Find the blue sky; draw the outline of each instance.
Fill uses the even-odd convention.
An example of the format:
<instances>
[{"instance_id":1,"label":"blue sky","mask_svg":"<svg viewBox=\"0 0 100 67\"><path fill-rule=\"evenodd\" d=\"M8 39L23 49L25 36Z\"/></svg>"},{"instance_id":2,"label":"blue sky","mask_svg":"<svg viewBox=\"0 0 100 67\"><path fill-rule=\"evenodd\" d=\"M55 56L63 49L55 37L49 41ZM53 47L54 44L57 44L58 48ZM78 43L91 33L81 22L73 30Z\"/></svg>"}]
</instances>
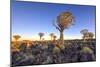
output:
<instances>
[{"instance_id":1,"label":"blue sky","mask_svg":"<svg viewBox=\"0 0 100 67\"><path fill-rule=\"evenodd\" d=\"M65 37L63 38L68 39L74 38L73 39L79 38L83 35L80 34L80 30L85 29L87 29L95 34L95 6L85 6L79 5L63 4L56 4L52 3L54 4L47 3L31 2L27 2L13 1L12 5L12 9L11 12L12 10L11 16L12 14L12 35L17 34L21 35L21 36L30 38L39 39L38 34L40 32L41 32L45 33L45 37L43 38L47 39L51 36L48 35L53 32L54 33L56 34L59 39L59 32L52 24L53 20L57 19L56 18L61 12L68 11L72 12L73 16L74 14L75 20L75 25L70 27L70 28L65 30L64 33Z\"/></svg>"}]
</instances>

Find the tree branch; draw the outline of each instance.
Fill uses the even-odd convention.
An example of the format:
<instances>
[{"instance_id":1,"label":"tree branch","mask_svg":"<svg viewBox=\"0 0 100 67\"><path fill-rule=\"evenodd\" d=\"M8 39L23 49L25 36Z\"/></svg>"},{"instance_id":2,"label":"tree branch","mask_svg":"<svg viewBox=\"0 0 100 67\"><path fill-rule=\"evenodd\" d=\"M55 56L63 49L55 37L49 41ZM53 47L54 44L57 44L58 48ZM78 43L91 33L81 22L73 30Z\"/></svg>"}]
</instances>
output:
<instances>
[{"instance_id":1,"label":"tree branch","mask_svg":"<svg viewBox=\"0 0 100 67\"><path fill-rule=\"evenodd\" d=\"M55 26L57 30L58 29L60 31L61 31L59 27L54 23L56 22L53 22L53 26Z\"/></svg>"}]
</instances>

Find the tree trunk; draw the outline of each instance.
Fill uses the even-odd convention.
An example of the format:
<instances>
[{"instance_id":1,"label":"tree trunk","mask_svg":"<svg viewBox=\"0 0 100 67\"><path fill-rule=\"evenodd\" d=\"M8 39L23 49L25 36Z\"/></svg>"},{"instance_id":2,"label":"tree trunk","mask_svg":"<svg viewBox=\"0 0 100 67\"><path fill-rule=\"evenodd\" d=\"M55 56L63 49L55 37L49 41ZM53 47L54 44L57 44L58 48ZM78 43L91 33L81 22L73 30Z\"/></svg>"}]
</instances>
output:
<instances>
[{"instance_id":1,"label":"tree trunk","mask_svg":"<svg viewBox=\"0 0 100 67\"><path fill-rule=\"evenodd\" d=\"M64 43L64 30L63 30L61 31L60 32L60 37L61 45L65 44Z\"/></svg>"},{"instance_id":2,"label":"tree trunk","mask_svg":"<svg viewBox=\"0 0 100 67\"><path fill-rule=\"evenodd\" d=\"M18 43L18 42L19 41L15 40L15 48L18 49L18 45L19 47Z\"/></svg>"},{"instance_id":3,"label":"tree trunk","mask_svg":"<svg viewBox=\"0 0 100 67\"><path fill-rule=\"evenodd\" d=\"M40 42L41 40L41 35L40 37Z\"/></svg>"},{"instance_id":4,"label":"tree trunk","mask_svg":"<svg viewBox=\"0 0 100 67\"><path fill-rule=\"evenodd\" d=\"M51 42L52 40L52 35L51 37Z\"/></svg>"}]
</instances>

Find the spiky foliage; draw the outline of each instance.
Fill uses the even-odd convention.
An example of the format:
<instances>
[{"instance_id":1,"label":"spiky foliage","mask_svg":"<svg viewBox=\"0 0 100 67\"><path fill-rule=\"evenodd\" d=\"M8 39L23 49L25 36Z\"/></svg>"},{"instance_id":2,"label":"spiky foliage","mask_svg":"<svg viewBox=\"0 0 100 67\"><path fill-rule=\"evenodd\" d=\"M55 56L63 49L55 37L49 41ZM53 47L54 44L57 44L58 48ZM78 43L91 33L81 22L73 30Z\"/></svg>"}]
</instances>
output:
<instances>
[{"instance_id":1,"label":"spiky foliage","mask_svg":"<svg viewBox=\"0 0 100 67\"><path fill-rule=\"evenodd\" d=\"M88 31L87 29L86 29L84 29L79 32L84 35L89 32Z\"/></svg>"}]
</instances>

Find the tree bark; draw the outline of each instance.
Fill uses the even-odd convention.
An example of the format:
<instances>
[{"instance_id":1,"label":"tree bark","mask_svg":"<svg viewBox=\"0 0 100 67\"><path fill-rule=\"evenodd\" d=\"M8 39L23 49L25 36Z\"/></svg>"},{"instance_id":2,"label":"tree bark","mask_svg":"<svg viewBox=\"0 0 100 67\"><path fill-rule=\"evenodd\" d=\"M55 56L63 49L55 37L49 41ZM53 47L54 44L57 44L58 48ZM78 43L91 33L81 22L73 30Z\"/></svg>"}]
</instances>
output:
<instances>
[{"instance_id":1,"label":"tree bark","mask_svg":"<svg viewBox=\"0 0 100 67\"><path fill-rule=\"evenodd\" d=\"M62 46L64 43L64 30L60 31L60 39Z\"/></svg>"},{"instance_id":2,"label":"tree bark","mask_svg":"<svg viewBox=\"0 0 100 67\"><path fill-rule=\"evenodd\" d=\"M52 35L51 37L51 42L52 40Z\"/></svg>"},{"instance_id":3,"label":"tree bark","mask_svg":"<svg viewBox=\"0 0 100 67\"><path fill-rule=\"evenodd\" d=\"M40 42L41 40L41 35L40 37Z\"/></svg>"}]
</instances>

